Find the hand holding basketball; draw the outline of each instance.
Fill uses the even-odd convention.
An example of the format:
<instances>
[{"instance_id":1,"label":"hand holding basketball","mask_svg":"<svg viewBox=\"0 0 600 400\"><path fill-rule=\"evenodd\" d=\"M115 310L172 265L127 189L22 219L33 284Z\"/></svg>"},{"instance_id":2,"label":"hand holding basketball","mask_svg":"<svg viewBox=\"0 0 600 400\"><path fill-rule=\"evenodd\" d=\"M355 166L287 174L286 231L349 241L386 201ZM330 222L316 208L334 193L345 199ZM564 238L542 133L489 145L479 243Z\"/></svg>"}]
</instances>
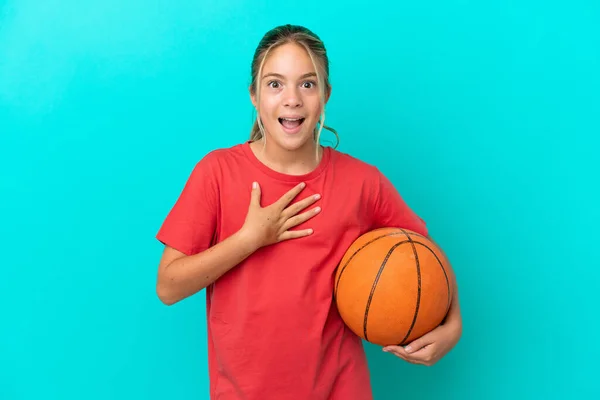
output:
<instances>
[{"instance_id":1,"label":"hand holding basketball","mask_svg":"<svg viewBox=\"0 0 600 400\"><path fill-rule=\"evenodd\" d=\"M312 229L296 230L289 230L292 228L304 222L318 214L321 208L317 207L299 214L298 213L314 203L321 197L318 195L313 195L294 204L290 205L293 200L305 187L304 183L297 185L285 194L274 203L266 207L261 207L261 195L260 186L255 182L252 189L251 200L245 222L241 230L248 239L254 248L256 249L286 240L303 237L312 234Z\"/></svg>"},{"instance_id":2,"label":"hand holding basketball","mask_svg":"<svg viewBox=\"0 0 600 400\"><path fill-rule=\"evenodd\" d=\"M437 327L432 331L413 341L406 346L385 346L382 351L391 353L401 358L410 363L431 366L437 362L449 352L457 343L461 335L461 328L455 324L445 324Z\"/></svg>"},{"instance_id":3,"label":"hand holding basketball","mask_svg":"<svg viewBox=\"0 0 600 400\"><path fill-rule=\"evenodd\" d=\"M442 249L430 238L409 230L391 227L376 229L362 235L348 248L337 269L334 290L334 294L340 315L348 327L356 334L369 342L383 346L384 351L393 353L411 363L433 365L455 346L461 336L462 324L456 299L456 286L454 273Z\"/></svg>"}]
</instances>

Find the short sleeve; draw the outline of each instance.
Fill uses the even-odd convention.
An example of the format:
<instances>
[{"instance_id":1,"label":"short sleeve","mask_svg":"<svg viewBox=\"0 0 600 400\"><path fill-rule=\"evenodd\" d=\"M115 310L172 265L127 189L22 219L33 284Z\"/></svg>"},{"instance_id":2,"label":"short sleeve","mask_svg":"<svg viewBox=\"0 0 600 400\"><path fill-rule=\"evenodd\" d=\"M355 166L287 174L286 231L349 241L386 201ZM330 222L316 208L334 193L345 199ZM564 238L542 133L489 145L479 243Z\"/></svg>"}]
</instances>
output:
<instances>
[{"instance_id":1,"label":"short sleeve","mask_svg":"<svg viewBox=\"0 0 600 400\"><path fill-rule=\"evenodd\" d=\"M196 164L177 200L165 219L156 236L160 242L182 252L187 255L192 255L205 250L211 246L216 230L218 195L218 189L214 161L209 154Z\"/></svg>"},{"instance_id":2,"label":"short sleeve","mask_svg":"<svg viewBox=\"0 0 600 400\"><path fill-rule=\"evenodd\" d=\"M397 190L386 176L377 169L377 185L376 189L377 193L373 213L373 217L374 229L388 227L404 228L418 233L427 236L428 230L425 221L418 216L406 203Z\"/></svg>"}]
</instances>

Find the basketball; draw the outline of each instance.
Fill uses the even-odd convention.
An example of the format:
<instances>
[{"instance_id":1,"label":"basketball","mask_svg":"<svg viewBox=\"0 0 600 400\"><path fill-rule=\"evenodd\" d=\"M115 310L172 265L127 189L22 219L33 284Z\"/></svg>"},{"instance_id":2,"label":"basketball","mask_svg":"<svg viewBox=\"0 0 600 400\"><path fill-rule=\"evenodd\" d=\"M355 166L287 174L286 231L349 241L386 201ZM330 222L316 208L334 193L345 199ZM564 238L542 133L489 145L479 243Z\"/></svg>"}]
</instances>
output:
<instances>
[{"instance_id":1,"label":"basketball","mask_svg":"<svg viewBox=\"0 0 600 400\"><path fill-rule=\"evenodd\" d=\"M395 228L382 228L365 233L353 242L346 252L336 270L334 284L334 298L340 315L347 326L356 334L366 341L383 346L392 345L404 345L432 330L440 324L448 312L454 289L454 278L450 266L443 253L432 241L421 235L410 230Z\"/></svg>"}]
</instances>

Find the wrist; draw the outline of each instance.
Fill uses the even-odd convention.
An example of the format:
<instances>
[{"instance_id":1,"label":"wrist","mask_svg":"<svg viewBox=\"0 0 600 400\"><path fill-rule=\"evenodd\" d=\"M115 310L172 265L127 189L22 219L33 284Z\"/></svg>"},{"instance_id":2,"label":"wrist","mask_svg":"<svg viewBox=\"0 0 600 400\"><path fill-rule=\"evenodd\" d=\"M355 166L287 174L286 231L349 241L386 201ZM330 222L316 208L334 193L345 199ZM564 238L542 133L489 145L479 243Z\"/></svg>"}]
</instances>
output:
<instances>
[{"instance_id":1,"label":"wrist","mask_svg":"<svg viewBox=\"0 0 600 400\"><path fill-rule=\"evenodd\" d=\"M238 243L238 247L239 246L243 249L246 254L251 254L260 248L255 237L252 233L248 232L243 228L238 231L233 236Z\"/></svg>"}]
</instances>

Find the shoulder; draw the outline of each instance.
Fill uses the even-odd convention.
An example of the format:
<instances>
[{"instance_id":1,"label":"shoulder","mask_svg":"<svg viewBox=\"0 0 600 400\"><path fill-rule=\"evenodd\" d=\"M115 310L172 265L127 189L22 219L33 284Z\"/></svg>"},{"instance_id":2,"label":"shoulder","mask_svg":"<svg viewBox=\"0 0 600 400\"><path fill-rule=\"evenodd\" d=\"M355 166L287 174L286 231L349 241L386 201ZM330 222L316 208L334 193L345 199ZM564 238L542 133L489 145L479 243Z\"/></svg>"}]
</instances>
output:
<instances>
[{"instance_id":1,"label":"shoulder","mask_svg":"<svg viewBox=\"0 0 600 400\"><path fill-rule=\"evenodd\" d=\"M213 149L208 152L203 156L196 162L196 166L228 166L237 159L244 157L244 154L241 143L230 147Z\"/></svg>"},{"instance_id":2,"label":"shoulder","mask_svg":"<svg viewBox=\"0 0 600 400\"><path fill-rule=\"evenodd\" d=\"M187 184L196 187L218 187L225 178L231 174L233 170L240 168L240 160L243 156L243 152L239 145L235 145L227 148L219 148L208 151L198 159L194 163L189 174Z\"/></svg>"},{"instance_id":3,"label":"shoulder","mask_svg":"<svg viewBox=\"0 0 600 400\"><path fill-rule=\"evenodd\" d=\"M346 177L353 182L360 183L363 188L369 188L373 189L377 188L381 179L384 178L381 172L377 166L347 153L337 150L332 149L331 161L336 174L338 176Z\"/></svg>"},{"instance_id":4,"label":"shoulder","mask_svg":"<svg viewBox=\"0 0 600 400\"><path fill-rule=\"evenodd\" d=\"M236 168L239 168L245 157L242 145L238 144L230 147L213 149L207 152L196 161L191 175L212 175L213 178L218 179L223 173L226 174L230 171Z\"/></svg>"},{"instance_id":5,"label":"shoulder","mask_svg":"<svg viewBox=\"0 0 600 400\"><path fill-rule=\"evenodd\" d=\"M374 165L349 154L335 149L331 149L331 157L334 168L336 168L336 173L341 173L355 178L374 179L378 179L380 175L379 169Z\"/></svg>"}]
</instances>

